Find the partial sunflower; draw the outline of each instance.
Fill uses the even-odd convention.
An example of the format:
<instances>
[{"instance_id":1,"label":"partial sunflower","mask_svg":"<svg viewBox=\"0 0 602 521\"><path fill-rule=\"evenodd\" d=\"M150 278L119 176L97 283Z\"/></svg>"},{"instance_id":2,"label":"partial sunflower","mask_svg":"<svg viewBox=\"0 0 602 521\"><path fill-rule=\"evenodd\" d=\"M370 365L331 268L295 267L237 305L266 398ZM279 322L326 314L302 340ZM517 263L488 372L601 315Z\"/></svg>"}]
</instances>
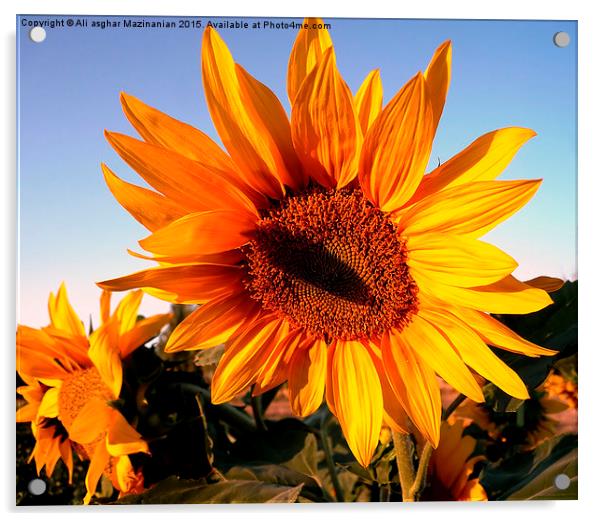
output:
<instances>
[{"instance_id":1,"label":"partial sunflower","mask_svg":"<svg viewBox=\"0 0 602 521\"><path fill-rule=\"evenodd\" d=\"M133 468L128 455L148 451L148 445L111 403L119 399L122 383L122 360L135 349L154 337L169 320L170 314L156 315L137 321L137 312L143 295L141 291L130 292L110 314L110 292L103 292L101 299L101 325L87 337L82 323L69 302L63 283L56 294L50 294L48 306L51 324L38 330L19 324L17 332L17 371L27 385L16 389L28 403L17 410L17 422L30 422L36 442L31 458L35 461L38 474L45 467L47 476L51 476L58 460L62 459L67 467L71 481L73 469L73 449L84 460L89 459L90 463L86 477L87 494L84 501L87 505L95 492L100 477L105 474L122 494L140 491L142 484L141 477Z\"/></svg>"},{"instance_id":2,"label":"partial sunflower","mask_svg":"<svg viewBox=\"0 0 602 521\"><path fill-rule=\"evenodd\" d=\"M510 256L478 238L517 211L533 196L542 180L495 181L533 131L514 127L491 131L425 176L434 135L442 112L451 73L451 42L439 46L425 72L419 72L381 109L383 93L379 72L372 70L354 97L337 69L334 50L327 30L310 28L321 21L310 18L293 45L288 72L288 95L292 106L291 119L273 92L234 61L225 43L211 27L203 33L202 76L209 111L227 154L203 132L172 118L126 94L121 95L124 112L143 140L112 132L105 133L114 150L156 191L126 183L102 165L106 182L116 199L153 234L139 242L151 255L134 255L159 262L159 266L98 284L108 290L139 288L166 301L202 305L174 330L166 350L198 350L226 342L226 350L212 381L212 402L224 403L254 384L256 395L288 380L292 412L303 417L317 410L325 395L331 411L337 416L353 453L364 466L369 464L383 420L398 432L406 429L406 413L431 443L436 446L440 435L441 402L436 373L476 402L484 399L470 368L516 397L529 396L520 378L495 355L486 344L533 356L554 354L517 336L487 313L531 313L553 302L544 290L520 282L511 275L517 264Z\"/></svg>"},{"instance_id":3,"label":"partial sunflower","mask_svg":"<svg viewBox=\"0 0 602 521\"><path fill-rule=\"evenodd\" d=\"M552 371L548 377L542 386L542 387L552 398L556 398L565 403L571 408L576 409L578 408L578 383L569 379L560 374L554 373Z\"/></svg>"}]
</instances>

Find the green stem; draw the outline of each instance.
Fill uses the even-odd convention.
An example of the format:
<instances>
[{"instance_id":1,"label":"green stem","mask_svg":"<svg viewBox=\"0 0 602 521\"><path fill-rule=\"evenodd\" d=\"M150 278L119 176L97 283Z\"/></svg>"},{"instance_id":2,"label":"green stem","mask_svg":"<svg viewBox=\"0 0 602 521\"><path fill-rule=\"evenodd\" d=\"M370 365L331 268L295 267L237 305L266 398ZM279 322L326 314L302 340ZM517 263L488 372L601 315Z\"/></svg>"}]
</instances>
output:
<instances>
[{"instance_id":1,"label":"green stem","mask_svg":"<svg viewBox=\"0 0 602 521\"><path fill-rule=\"evenodd\" d=\"M413 459L414 446L409 434L400 433L392 429L392 435L394 443L395 452L402 493L403 502L414 502L414 497L410 494L415 478Z\"/></svg>"},{"instance_id":2,"label":"green stem","mask_svg":"<svg viewBox=\"0 0 602 521\"><path fill-rule=\"evenodd\" d=\"M340 484L336 470L332 454L332 449L330 445L330 442L326 433L324 415L323 415L319 431L320 438L325 455L327 466L335 492L337 502L345 502L343 491Z\"/></svg>"},{"instance_id":3,"label":"green stem","mask_svg":"<svg viewBox=\"0 0 602 521\"><path fill-rule=\"evenodd\" d=\"M466 399L466 396L462 394L459 394L454 400L447 408L443 414L442 415L442 421L446 421L460 404Z\"/></svg>"},{"instance_id":4,"label":"green stem","mask_svg":"<svg viewBox=\"0 0 602 521\"><path fill-rule=\"evenodd\" d=\"M428 464L433 451L433 446L428 442L426 442L421 454L415 479L410 489L409 495L416 501L419 499L420 495L426 484L426 480Z\"/></svg>"}]
</instances>

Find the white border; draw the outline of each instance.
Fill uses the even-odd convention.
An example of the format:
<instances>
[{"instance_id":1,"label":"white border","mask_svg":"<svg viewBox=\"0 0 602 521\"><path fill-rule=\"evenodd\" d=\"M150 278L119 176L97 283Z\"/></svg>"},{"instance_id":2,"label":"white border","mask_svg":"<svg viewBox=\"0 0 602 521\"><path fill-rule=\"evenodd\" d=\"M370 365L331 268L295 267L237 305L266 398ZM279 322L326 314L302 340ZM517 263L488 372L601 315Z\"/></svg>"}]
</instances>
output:
<instances>
[{"instance_id":1,"label":"white border","mask_svg":"<svg viewBox=\"0 0 602 521\"><path fill-rule=\"evenodd\" d=\"M0 241L5 247L1 260L0 332L2 332L6 388L2 402L3 414L2 447L6 452L3 459L2 504L9 515L19 512L26 517L52 519L69 513L82 514L83 508L14 508L14 438L12 381L14 377L15 271L16 204L15 197L15 14L75 14L289 16L414 18L529 19L569 19L579 21L579 196L580 364L579 502L502 503L483 505L457 504L382 505L374 504L353 504L332 506L300 505L243 506L238 507L203 505L193 507L93 508L84 512L122 517L143 515L149 518L162 518L167 514L242 517L249 520L270 517L329 516L339 514L358 519L373 514L395 518L437 515L448 521L478 517L506 520L510 516L543 516L548 519L591 519L600 508L596 501L602 499L600 467L602 463L600 442L601 422L599 375L602 364L602 347L596 327L600 322L600 306L594 297L601 292L600 277L596 276L601 263L600 201L602 172L599 166L601 151L600 122L601 55L599 16L593 1L543 1L507 0L497 3L467 0L441 1L424 0L410 3L370 0L357 5L328 3L323 0L304 0L298 3L242 0L210 3L174 0L152 3L147 0L29 1L4 1L0 3L3 48L0 85L3 120L0 129L1 158L2 162L0 210L1 214Z\"/></svg>"}]
</instances>

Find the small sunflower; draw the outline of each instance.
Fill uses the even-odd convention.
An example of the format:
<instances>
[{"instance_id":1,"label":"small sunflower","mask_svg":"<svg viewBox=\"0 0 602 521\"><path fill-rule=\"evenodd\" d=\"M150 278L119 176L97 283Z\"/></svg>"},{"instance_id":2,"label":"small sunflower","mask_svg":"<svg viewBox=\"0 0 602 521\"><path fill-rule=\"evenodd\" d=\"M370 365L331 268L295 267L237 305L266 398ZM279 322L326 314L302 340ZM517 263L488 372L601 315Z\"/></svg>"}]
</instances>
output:
<instances>
[{"instance_id":1,"label":"small sunflower","mask_svg":"<svg viewBox=\"0 0 602 521\"><path fill-rule=\"evenodd\" d=\"M17 332L17 371L27 385L16 389L28 403L17 410L17 422L30 422L36 442L31 458L35 461L38 474L45 467L47 476L51 476L58 460L62 459L67 467L71 481L73 469L73 449L83 459L89 459L90 463L85 481L87 492L84 502L89 503L103 474L110 478L115 488L124 494L139 491L142 485L141 476L134 471L128 455L148 451L148 445L111 403L119 399L122 383L122 360L134 350L156 335L169 320L170 314L157 315L137 321L137 314L142 296L142 291L131 292L124 297L111 316L110 309L110 292L103 292L101 299L101 326L87 337L82 323L69 302L64 283L55 295L50 293L49 304L50 325L40 329L19 325Z\"/></svg>"},{"instance_id":2,"label":"small sunflower","mask_svg":"<svg viewBox=\"0 0 602 521\"><path fill-rule=\"evenodd\" d=\"M470 424L470 420L458 420L451 418L441 424L441 442L432 455L429 464L428 487L422 497L423 500L432 501L488 501L487 494L477 478L468 479L473 474L475 464L479 461L484 459L484 456L474 455L476 444L476 439L464 433L465 428Z\"/></svg>"},{"instance_id":3,"label":"small sunflower","mask_svg":"<svg viewBox=\"0 0 602 521\"><path fill-rule=\"evenodd\" d=\"M366 466L377 444L383 419L394 429L404 432L407 415L434 446L439 442L441 405L437 374L474 401L483 401L483 394L470 368L512 395L523 399L529 395L521 379L490 350L487 344L531 356L554 354L517 336L487 313L531 313L552 303L545 290L521 282L510 275L518 265L510 256L479 238L521 208L535 193L542 180L495 181L523 143L536 134L529 129L513 127L489 132L425 176L432 143L446 97L451 71L451 42L442 43L424 73L419 72L382 108L383 91L378 69L370 73L354 96L338 71L332 42L326 29L314 29L321 20L308 19L293 44L286 83L292 108L290 119L274 93L234 61L226 45L214 29L205 29L202 46L202 76L208 109L227 154L204 133L170 117L126 94L121 95L124 112L143 140L112 132L105 133L113 148L154 190L126 183L102 165L109 189L126 210L153 233L139 243L150 255L134 255L159 262L159 266L98 284L109 291L137 288L171 302L203 305L183 321L170 337L166 351L199 350L225 342L226 348L212 381L212 402L227 402L253 384L256 395L287 381L292 411L301 417L313 413L325 399L339 420L353 454Z\"/></svg>"}]
</instances>

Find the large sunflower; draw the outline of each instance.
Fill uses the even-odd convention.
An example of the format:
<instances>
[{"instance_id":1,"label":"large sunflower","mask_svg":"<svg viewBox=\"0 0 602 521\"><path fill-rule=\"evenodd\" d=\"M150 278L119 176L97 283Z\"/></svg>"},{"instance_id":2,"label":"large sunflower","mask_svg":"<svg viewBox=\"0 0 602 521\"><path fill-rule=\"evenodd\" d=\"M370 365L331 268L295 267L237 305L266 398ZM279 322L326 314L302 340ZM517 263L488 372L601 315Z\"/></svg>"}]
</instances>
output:
<instances>
[{"instance_id":1,"label":"large sunflower","mask_svg":"<svg viewBox=\"0 0 602 521\"><path fill-rule=\"evenodd\" d=\"M439 441L441 408L437 374L474 401L484 400L471 368L515 397L528 398L524 383L489 348L487 344L532 356L554 353L522 339L487 313L532 313L552 303L546 291L521 282L510 275L518 265L510 256L478 238L522 207L534 194L542 180L495 181L523 143L536 134L529 129L511 127L488 133L425 176L434 134L444 105L450 77L451 43L446 41L436 51L425 72L419 72L382 108L382 87L378 70L370 72L354 97L338 71L331 39L316 19L309 19L294 43L288 67L288 93L292 108L290 120L275 94L234 61L225 43L213 28L205 29L202 46L202 78L209 111L227 154L205 134L123 93L124 112L143 140L111 132L105 134L116 151L155 191L125 183L103 165L106 182L117 200L152 233L139 244L159 266L99 284L110 291L137 288L171 302L203 305L177 327L168 342L167 351L204 349L225 342L226 348L212 381L212 402L224 403L254 384L256 395L288 380L292 410L301 417L316 411L325 396L331 411L338 417L351 450L363 465L369 464L383 420L398 432L406 429L406 414L435 447Z\"/></svg>"},{"instance_id":2,"label":"large sunflower","mask_svg":"<svg viewBox=\"0 0 602 521\"><path fill-rule=\"evenodd\" d=\"M171 315L155 315L137 322L137 313L142 296L142 291L130 292L110 314L110 292L103 292L101 299L101 314L102 324L87 337L82 323L69 302L65 287L61 285L56 296L51 293L49 299L50 325L41 329L19 325L17 332L17 371L27 385L16 389L28 403L17 410L17 422L30 422L36 442L31 458L35 461L38 474L45 467L47 476L51 476L58 460L62 459L67 467L71 481L73 469L73 449L81 458L91 460L85 480L87 492L84 502L89 503L103 474L110 478L115 488L124 493L140 491L140 476L134 471L128 455L140 452L148 452L148 445L112 404L119 398L122 384L122 360L134 350L156 335L169 320Z\"/></svg>"}]
</instances>

